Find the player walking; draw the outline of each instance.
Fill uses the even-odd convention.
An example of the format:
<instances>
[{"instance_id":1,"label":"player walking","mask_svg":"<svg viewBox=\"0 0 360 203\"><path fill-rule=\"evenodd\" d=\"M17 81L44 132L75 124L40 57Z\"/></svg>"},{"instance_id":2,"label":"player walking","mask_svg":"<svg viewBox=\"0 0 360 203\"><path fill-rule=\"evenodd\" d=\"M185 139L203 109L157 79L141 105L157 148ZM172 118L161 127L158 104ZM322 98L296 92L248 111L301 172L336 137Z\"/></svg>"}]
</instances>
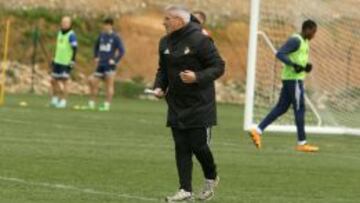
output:
<instances>
[{"instance_id":1,"label":"player walking","mask_svg":"<svg viewBox=\"0 0 360 203\"><path fill-rule=\"evenodd\" d=\"M302 25L302 30L300 34L295 34L289 38L287 42L280 48L276 55L278 59L284 63L281 76L283 85L278 103L274 108L255 129L251 130L250 136L257 148L261 148L261 136L265 129L269 125L286 112L292 104L295 117L295 123L297 128L298 142L296 150L304 152L315 152L319 150L319 147L307 144L305 129L305 112L304 89L304 81L306 74L311 72L312 68L312 64L309 61L309 56L310 40L313 39L317 30L317 26L315 22L311 20L306 20Z\"/></svg>"}]
</instances>

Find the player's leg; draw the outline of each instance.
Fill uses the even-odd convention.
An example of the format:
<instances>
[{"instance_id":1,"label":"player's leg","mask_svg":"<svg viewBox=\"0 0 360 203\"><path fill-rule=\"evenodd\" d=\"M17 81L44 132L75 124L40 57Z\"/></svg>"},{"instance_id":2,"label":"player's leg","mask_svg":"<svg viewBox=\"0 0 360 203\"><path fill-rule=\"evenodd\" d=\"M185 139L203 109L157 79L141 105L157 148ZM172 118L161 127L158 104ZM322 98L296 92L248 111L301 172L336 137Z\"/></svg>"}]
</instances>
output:
<instances>
[{"instance_id":1,"label":"player's leg","mask_svg":"<svg viewBox=\"0 0 360 203\"><path fill-rule=\"evenodd\" d=\"M289 96L289 86L291 82L292 81L284 81L283 83L283 87L282 87L278 103L276 105L272 110L262 121L259 125L258 127L261 131L261 132L265 130L267 126L268 126L272 123L278 118L282 115L287 112L291 104L291 99Z\"/></svg>"},{"instance_id":2,"label":"player's leg","mask_svg":"<svg viewBox=\"0 0 360 203\"><path fill-rule=\"evenodd\" d=\"M268 126L273 122L279 117L285 113L286 113L289 108L291 104L291 98L289 94L289 90L291 85L291 81L283 81L283 85L278 102L274 108L272 110L261 122L257 127L257 128L251 130L250 135L254 143L257 148L261 148L261 135L266 128Z\"/></svg>"},{"instance_id":3,"label":"player's leg","mask_svg":"<svg viewBox=\"0 0 360 203\"><path fill-rule=\"evenodd\" d=\"M298 140L299 144L304 144L306 143L305 124L305 107L304 94L304 90L302 81L297 81L294 85L293 91L294 93L293 98L292 100L295 119L295 123L297 128Z\"/></svg>"},{"instance_id":4,"label":"player's leg","mask_svg":"<svg viewBox=\"0 0 360 203\"><path fill-rule=\"evenodd\" d=\"M318 147L307 144L306 138L305 127L305 107L304 90L303 81L295 81L293 85L292 90L293 94L292 95L292 102L294 113L295 118L295 122L297 129L298 140L298 144L296 149L299 151L310 152L318 151Z\"/></svg>"},{"instance_id":5,"label":"player's leg","mask_svg":"<svg viewBox=\"0 0 360 203\"><path fill-rule=\"evenodd\" d=\"M210 200L214 196L214 192L215 188L218 184L219 180L217 173L216 166L213 155L208 144L211 131L211 128L199 128L195 129L190 129L190 137L192 150L200 164L202 168L205 179L205 183L203 188L198 197L202 201L206 200Z\"/></svg>"},{"instance_id":6,"label":"player's leg","mask_svg":"<svg viewBox=\"0 0 360 203\"><path fill-rule=\"evenodd\" d=\"M99 72L95 72L94 74L90 76L88 80L89 84L90 92L90 98L88 102L88 107L91 109L95 109L96 102L96 98L98 94L99 88L100 78L101 80L102 74Z\"/></svg>"},{"instance_id":7,"label":"player's leg","mask_svg":"<svg viewBox=\"0 0 360 203\"><path fill-rule=\"evenodd\" d=\"M106 102L108 102L110 104L112 101L114 93L114 81L115 79L114 74L110 74L112 75L108 75L105 79L106 93Z\"/></svg>"},{"instance_id":8,"label":"player's leg","mask_svg":"<svg viewBox=\"0 0 360 203\"><path fill-rule=\"evenodd\" d=\"M57 106L57 108L66 108L67 104L68 90L68 79L66 78L61 79L63 80L59 80L59 87L62 87L58 89L60 89L59 99L60 98L59 102Z\"/></svg>"},{"instance_id":9,"label":"player's leg","mask_svg":"<svg viewBox=\"0 0 360 203\"><path fill-rule=\"evenodd\" d=\"M67 104L68 92L68 86L70 75L71 68L67 66L63 66L62 69L61 78L62 79L58 80L59 88L59 98L60 98L59 102L57 106L59 108L66 108Z\"/></svg>"},{"instance_id":10,"label":"player's leg","mask_svg":"<svg viewBox=\"0 0 360 203\"><path fill-rule=\"evenodd\" d=\"M50 104L52 107L56 107L57 106L60 99L59 96L60 93L59 80L61 76L61 69L58 64L52 63L52 70L50 83L51 85L51 99Z\"/></svg>"},{"instance_id":11,"label":"player's leg","mask_svg":"<svg viewBox=\"0 0 360 203\"><path fill-rule=\"evenodd\" d=\"M183 130L172 128L172 133L175 145L175 155L180 187L178 192L171 196L166 197L166 201L170 202L177 201L182 201L189 200L193 198L191 180L192 182L192 170L193 166L191 145L190 145L188 132L187 130Z\"/></svg>"},{"instance_id":12,"label":"player's leg","mask_svg":"<svg viewBox=\"0 0 360 203\"><path fill-rule=\"evenodd\" d=\"M52 76L50 80L51 88L51 97L50 106L55 107L56 107L59 101L59 87L57 79L53 77Z\"/></svg>"},{"instance_id":13,"label":"player's leg","mask_svg":"<svg viewBox=\"0 0 360 203\"><path fill-rule=\"evenodd\" d=\"M108 111L110 110L110 106L113 98L114 92L114 87L115 75L113 71L112 73L110 73L106 74L106 76L104 80L105 83L106 95L105 101L99 110L104 111Z\"/></svg>"}]
</instances>

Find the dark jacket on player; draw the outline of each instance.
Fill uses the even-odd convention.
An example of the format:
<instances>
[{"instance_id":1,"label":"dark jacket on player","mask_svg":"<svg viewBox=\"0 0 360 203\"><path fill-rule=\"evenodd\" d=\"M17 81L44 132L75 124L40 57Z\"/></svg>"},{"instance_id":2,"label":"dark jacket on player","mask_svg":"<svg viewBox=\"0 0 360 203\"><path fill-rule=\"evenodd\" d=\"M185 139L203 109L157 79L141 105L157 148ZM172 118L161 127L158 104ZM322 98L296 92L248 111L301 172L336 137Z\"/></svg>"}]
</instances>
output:
<instances>
[{"instance_id":1,"label":"dark jacket on player","mask_svg":"<svg viewBox=\"0 0 360 203\"><path fill-rule=\"evenodd\" d=\"M183 28L163 37L160 42L159 49L159 66L154 87L160 87L166 94L166 100L168 104L168 117L167 126L183 129L206 127L210 127L216 124L216 106L214 81L224 73L225 64L218 52L214 44L209 37L203 34L200 27L190 23ZM187 84L183 83L180 77L180 72L186 70L191 70L195 72L197 80L195 84Z\"/></svg>"}]
</instances>

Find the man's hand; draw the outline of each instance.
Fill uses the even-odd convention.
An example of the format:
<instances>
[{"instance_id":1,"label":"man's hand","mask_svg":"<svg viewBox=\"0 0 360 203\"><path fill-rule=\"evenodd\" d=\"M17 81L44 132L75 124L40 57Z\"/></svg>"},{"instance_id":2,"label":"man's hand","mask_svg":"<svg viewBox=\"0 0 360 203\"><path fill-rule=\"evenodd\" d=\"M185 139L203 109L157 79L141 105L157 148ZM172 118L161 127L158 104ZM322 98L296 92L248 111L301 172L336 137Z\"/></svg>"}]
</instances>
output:
<instances>
[{"instance_id":1,"label":"man's hand","mask_svg":"<svg viewBox=\"0 0 360 203\"><path fill-rule=\"evenodd\" d=\"M100 60L99 57L95 57L97 58L94 58L94 62L97 64L98 64Z\"/></svg>"},{"instance_id":2,"label":"man's hand","mask_svg":"<svg viewBox=\"0 0 360 203\"><path fill-rule=\"evenodd\" d=\"M116 63L114 59L110 59L109 62L110 65L115 65Z\"/></svg>"},{"instance_id":3,"label":"man's hand","mask_svg":"<svg viewBox=\"0 0 360 203\"><path fill-rule=\"evenodd\" d=\"M180 77L183 82L187 84L190 84L195 83L197 78L196 79L196 75L195 72L194 72L190 70L186 70L182 72L180 72Z\"/></svg>"},{"instance_id":4,"label":"man's hand","mask_svg":"<svg viewBox=\"0 0 360 203\"><path fill-rule=\"evenodd\" d=\"M304 69L305 68L297 64L294 64L293 67L296 73L301 73Z\"/></svg>"},{"instance_id":5,"label":"man's hand","mask_svg":"<svg viewBox=\"0 0 360 203\"><path fill-rule=\"evenodd\" d=\"M154 96L158 98L160 98L164 97L165 94L164 93L162 89L160 88L155 88L154 91Z\"/></svg>"},{"instance_id":6,"label":"man's hand","mask_svg":"<svg viewBox=\"0 0 360 203\"><path fill-rule=\"evenodd\" d=\"M312 67L313 68L311 63L307 63L306 67L305 68L305 72L310 73L312 71Z\"/></svg>"}]
</instances>

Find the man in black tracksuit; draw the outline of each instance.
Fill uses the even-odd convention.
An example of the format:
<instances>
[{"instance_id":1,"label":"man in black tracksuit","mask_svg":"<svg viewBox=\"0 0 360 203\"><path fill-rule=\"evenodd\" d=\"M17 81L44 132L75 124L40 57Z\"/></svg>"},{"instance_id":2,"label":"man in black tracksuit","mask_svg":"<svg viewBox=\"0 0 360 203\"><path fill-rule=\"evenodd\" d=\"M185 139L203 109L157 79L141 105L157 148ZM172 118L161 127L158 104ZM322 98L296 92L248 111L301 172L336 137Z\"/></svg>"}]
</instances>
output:
<instances>
[{"instance_id":1,"label":"man in black tracksuit","mask_svg":"<svg viewBox=\"0 0 360 203\"><path fill-rule=\"evenodd\" d=\"M180 190L173 196L167 197L167 201L182 201L192 199L193 197L191 182L192 176L192 156L194 154L200 163L204 173L205 179L205 186L198 199L207 200L213 197L214 193L214 188L219 181L213 156L208 144L212 126L216 125L216 106L214 81L224 73L224 62L218 52L214 44L210 38L202 33L200 25L190 22L190 13L181 7L172 6L167 9L164 24L168 34L161 39L159 47L159 66L154 87L156 96L160 97L165 96L168 106L167 126L171 127L173 138L175 143L176 159L180 185ZM189 19L184 13L189 15Z\"/></svg>"}]
</instances>

